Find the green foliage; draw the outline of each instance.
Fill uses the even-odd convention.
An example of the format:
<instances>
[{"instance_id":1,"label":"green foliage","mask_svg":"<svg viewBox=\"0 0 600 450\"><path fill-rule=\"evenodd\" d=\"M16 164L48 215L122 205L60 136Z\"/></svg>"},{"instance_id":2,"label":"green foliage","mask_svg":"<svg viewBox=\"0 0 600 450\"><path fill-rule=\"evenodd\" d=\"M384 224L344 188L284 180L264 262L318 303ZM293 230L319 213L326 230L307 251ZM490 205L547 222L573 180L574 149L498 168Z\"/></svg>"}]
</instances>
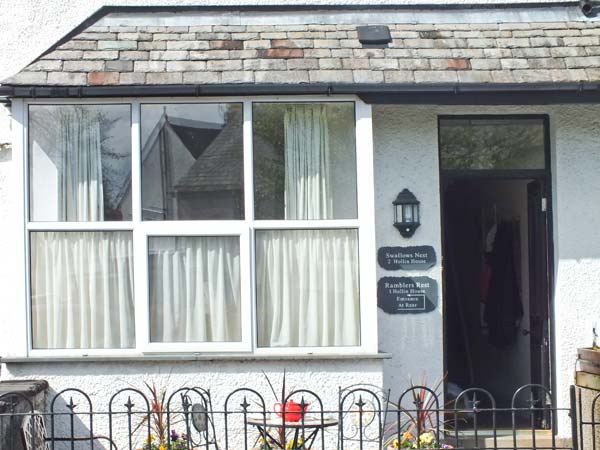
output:
<instances>
[{"instance_id":1,"label":"green foliage","mask_svg":"<svg viewBox=\"0 0 600 450\"><path fill-rule=\"evenodd\" d=\"M447 170L468 169L518 169L543 168L544 159L544 138L543 127L541 123L510 121L490 123L480 123L460 120L441 123L440 130L440 144L442 168Z\"/></svg>"}]
</instances>

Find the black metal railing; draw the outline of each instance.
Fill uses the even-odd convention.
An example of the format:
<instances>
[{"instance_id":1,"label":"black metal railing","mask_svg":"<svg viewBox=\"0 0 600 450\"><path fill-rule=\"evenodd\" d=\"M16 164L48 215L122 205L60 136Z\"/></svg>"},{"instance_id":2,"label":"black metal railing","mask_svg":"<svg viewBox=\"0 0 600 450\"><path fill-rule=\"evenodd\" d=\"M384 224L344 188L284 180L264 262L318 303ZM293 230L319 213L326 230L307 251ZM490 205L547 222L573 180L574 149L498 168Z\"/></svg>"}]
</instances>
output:
<instances>
[{"instance_id":1,"label":"black metal railing","mask_svg":"<svg viewBox=\"0 0 600 450\"><path fill-rule=\"evenodd\" d=\"M576 394L571 394L571 407L575 412L577 420L572 422L572 434L574 437L574 444L575 450L597 450L600 446L600 393L597 389L593 389L584 387L578 387ZM571 390L576 390L573 386Z\"/></svg>"},{"instance_id":2,"label":"black metal railing","mask_svg":"<svg viewBox=\"0 0 600 450\"><path fill-rule=\"evenodd\" d=\"M575 387L571 387L571 404L565 408L556 407L550 391L539 385L524 385L505 403L500 403L485 389L472 388L445 402L440 394L425 386L413 386L393 399L390 391L367 385L356 385L320 394L307 389L294 390L277 400L252 388L239 388L215 398L208 388L187 387L165 390L147 384L143 389L127 387L108 395L100 394L91 395L80 389L72 388L50 393L46 411L36 411L29 399L18 393L10 393L0 396L5 412L0 415L0 421L11 421L13 433L8 449L40 450L85 449L138 450L278 450L328 450L418 448L587 450L581 437L585 427L590 427L593 437L599 424L593 411L590 418L577 422L585 407ZM572 439L557 439L558 425L571 431ZM592 411L597 405L600 394L592 400ZM593 438L590 450L597 450Z\"/></svg>"}]
</instances>

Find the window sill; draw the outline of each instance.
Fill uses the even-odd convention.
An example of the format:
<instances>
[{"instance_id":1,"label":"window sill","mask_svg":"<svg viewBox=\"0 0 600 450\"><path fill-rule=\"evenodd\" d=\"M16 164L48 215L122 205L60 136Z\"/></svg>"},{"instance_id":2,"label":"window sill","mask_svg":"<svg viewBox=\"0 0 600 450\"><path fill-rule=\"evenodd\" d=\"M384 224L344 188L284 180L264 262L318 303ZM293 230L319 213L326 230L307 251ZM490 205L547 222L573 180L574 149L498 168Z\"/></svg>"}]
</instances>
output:
<instances>
[{"instance_id":1,"label":"window sill","mask_svg":"<svg viewBox=\"0 0 600 450\"><path fill-rule=\"evenodd\" d=\"M149 354L104 356L98 355L58 356L54 357L50 356L10 357L0 358L0 363L42 363L79 362L122 362L126 361L143 362L182 361L269 361L296 360L379 360L390 359L392 354L380 352L378 353L348 354L309 354L268 355L246 354L222 354L218 355L212 354L177 354L173 353L167 354Z\"/></svg>"}]
</instances>

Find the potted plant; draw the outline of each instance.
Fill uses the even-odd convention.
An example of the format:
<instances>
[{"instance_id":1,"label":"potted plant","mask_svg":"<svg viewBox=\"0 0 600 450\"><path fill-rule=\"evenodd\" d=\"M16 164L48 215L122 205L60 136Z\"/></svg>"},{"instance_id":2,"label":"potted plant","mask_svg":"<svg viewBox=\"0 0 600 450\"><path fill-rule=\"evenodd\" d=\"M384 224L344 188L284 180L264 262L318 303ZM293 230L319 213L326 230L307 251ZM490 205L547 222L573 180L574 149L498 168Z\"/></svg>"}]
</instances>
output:
<instances>
[{"instance_id":1,"label":"potted plant","mask_svg":"<svg viewBox=\"0 0 600 450\"><path fill-rule=\"evenodd\" d=\"M600 347L598 344L598 337L597 328L595 325L592 329L593 336L592 345L591 347L578 348L578 358L580 371L596 375L600 375Z\"/></svg>"},{"instance_id":2,"label":"potted plant","mask_svg":"<svg viewBox=\"0 0 600 450\"><path fill-rule=\"evenodd\" d=\"M410 380L412 399L412 404L421 406L415 410L407 410L399 404L390 403L393 408L403 412L405 418L401 432L403 432L398 439L398 423L391 424L384 432L384 446L390 450L401 449L453 449L451 445L438 441L436 437L442 430L438 428L444 425L444 423L437 423L437 407L436 400L444 379L442 377L431 390L427 388L425 379L419 386L415 386ZM416 431L420 429L420 433Z\"/></svg>"},{"instance_id":3,"label":"potted plant","mask_svg":"<svg viewBox=\"0 0 600 450\"><path fill-rule=\"evenodd\" d=\"M179 434L175 429L167 430L166 412L167 392L164 388L160 389L153 383L144 382L145 385L149 392L150 412L142 418L135 428L134 433L140 430L145 430L149 423L151 432L145 439L143 447L139 450L192 450L195 448L188 444L188 437L184 434ZM175 425L182 420L176 420L171 424Z\"/></svg>"},{"instance_id":4,"label":"potted plant","mask_svg":"<svg viewBox=\"0 0 600 450\"><path fill-rule=\"evenodd\" d=\"M299 404L292 399L288 399L289 394L286 390L286 372L284 368L280 394L278 395L273 384L267 374L263 370L263 375L274 397L273 412L282 419L282 427L277 428L277 442L276 442L259 434L255 445L261 450L271 450L282 447L286 450L294 450L305 449L302 437L298 436L296 440L291 433L286 433L291 436L287 436L284 432L283 422L297 422L301 421L307 411L309 404L307 403Z\"/></svg>"}]
</instances>

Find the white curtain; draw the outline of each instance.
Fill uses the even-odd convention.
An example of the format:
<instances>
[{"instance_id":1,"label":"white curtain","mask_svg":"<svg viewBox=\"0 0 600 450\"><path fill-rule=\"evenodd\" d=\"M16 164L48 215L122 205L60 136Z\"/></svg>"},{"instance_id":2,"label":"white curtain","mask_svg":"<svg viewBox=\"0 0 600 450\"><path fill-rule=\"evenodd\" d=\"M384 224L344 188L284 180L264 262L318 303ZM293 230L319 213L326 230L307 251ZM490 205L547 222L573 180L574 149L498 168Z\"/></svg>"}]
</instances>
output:
<instances>
[{"instance_id":1,"label":"white curtain","mask_svg":"<svg viewBox=\"0 0 600 450\"><path fill-rule=\"evenodd\" d=\"M359 300L357 230L279 230L275 231L256 232L256 261L259 346L338 346L359 344ZM298 104L287 107L284 116L285 195L285 218L293 220L333 219L330 161L331 157L329 124L326 105L310 104Z\"/></svg>"},{"instance_id":2,"label":"white curtain","mask_svg":"<svg viewBox=\"0 0 600 450\"><path fill-rule=\"evenodd\" d=\"M151 338L152 342L225 342L241 340L240 297L240 274L239 237L158 237L150 239L150 284Z\"/></svg>"},{"instance_id":3,"label":"white curtain","mask_svg":"<svg viewBox=\"0 0 600 450\"><path fill-rule=\"evenodd\" d=\"M134 315L131 232L36 232L31 234L31 277L33 320L34 326L33 339L35 348L124 348L134 346ZM102 221L104 217L101 153L101 127L99 114L83 106L63 108L58 114L57 144L58 202L58 221Z\"/></svg>"},{"instance_id":4,"label":"white curtain","mask_svg":"<svg viewBox=\"0 0 600 450\"><path fill-rule=\"evenodd\" d=\"M83 107L74 107L66 111L61 111L59 118L58 141L58 201L58 221L102 221L104 217L104 209L102 175L100 119L98 114L89 111Z\"/></svg>"},{"instance_id":5,"label":"white curtain","mask_svg":"<svg viewBox=\"0 0 600 450\"><path fill-rule=\"evenodd\" d=\"M257 284L257 294L259 322L259 346L345 346L359 344L358 255L356 230L273 230L257 232L256 238Z\"/></svg>"},{"instance_id":6,"label":"white curtain","mask_svg":"<svg viewBox=\"0 0 600 450\"><path fill-rule=\"evenodd\" d=\"M31 277L33 332L33 348L126 348L134 346L134 315L132 247L131 232L31 232Z\"/></svg>"},{"instance_id":7,"label":"white curtain","mask_svg":"<svg viewBox=\"0 0 600 450\"><path fill-rule=\"evenodd\" d=\"M285 218L289 220L309 220L328 219L332 218L332 202L330 184L330 155L329 134L326 105L305 104L307 105L292 105L287 108L284 115L284 136L285 174Z\"/></svg>"}]
</instances>

